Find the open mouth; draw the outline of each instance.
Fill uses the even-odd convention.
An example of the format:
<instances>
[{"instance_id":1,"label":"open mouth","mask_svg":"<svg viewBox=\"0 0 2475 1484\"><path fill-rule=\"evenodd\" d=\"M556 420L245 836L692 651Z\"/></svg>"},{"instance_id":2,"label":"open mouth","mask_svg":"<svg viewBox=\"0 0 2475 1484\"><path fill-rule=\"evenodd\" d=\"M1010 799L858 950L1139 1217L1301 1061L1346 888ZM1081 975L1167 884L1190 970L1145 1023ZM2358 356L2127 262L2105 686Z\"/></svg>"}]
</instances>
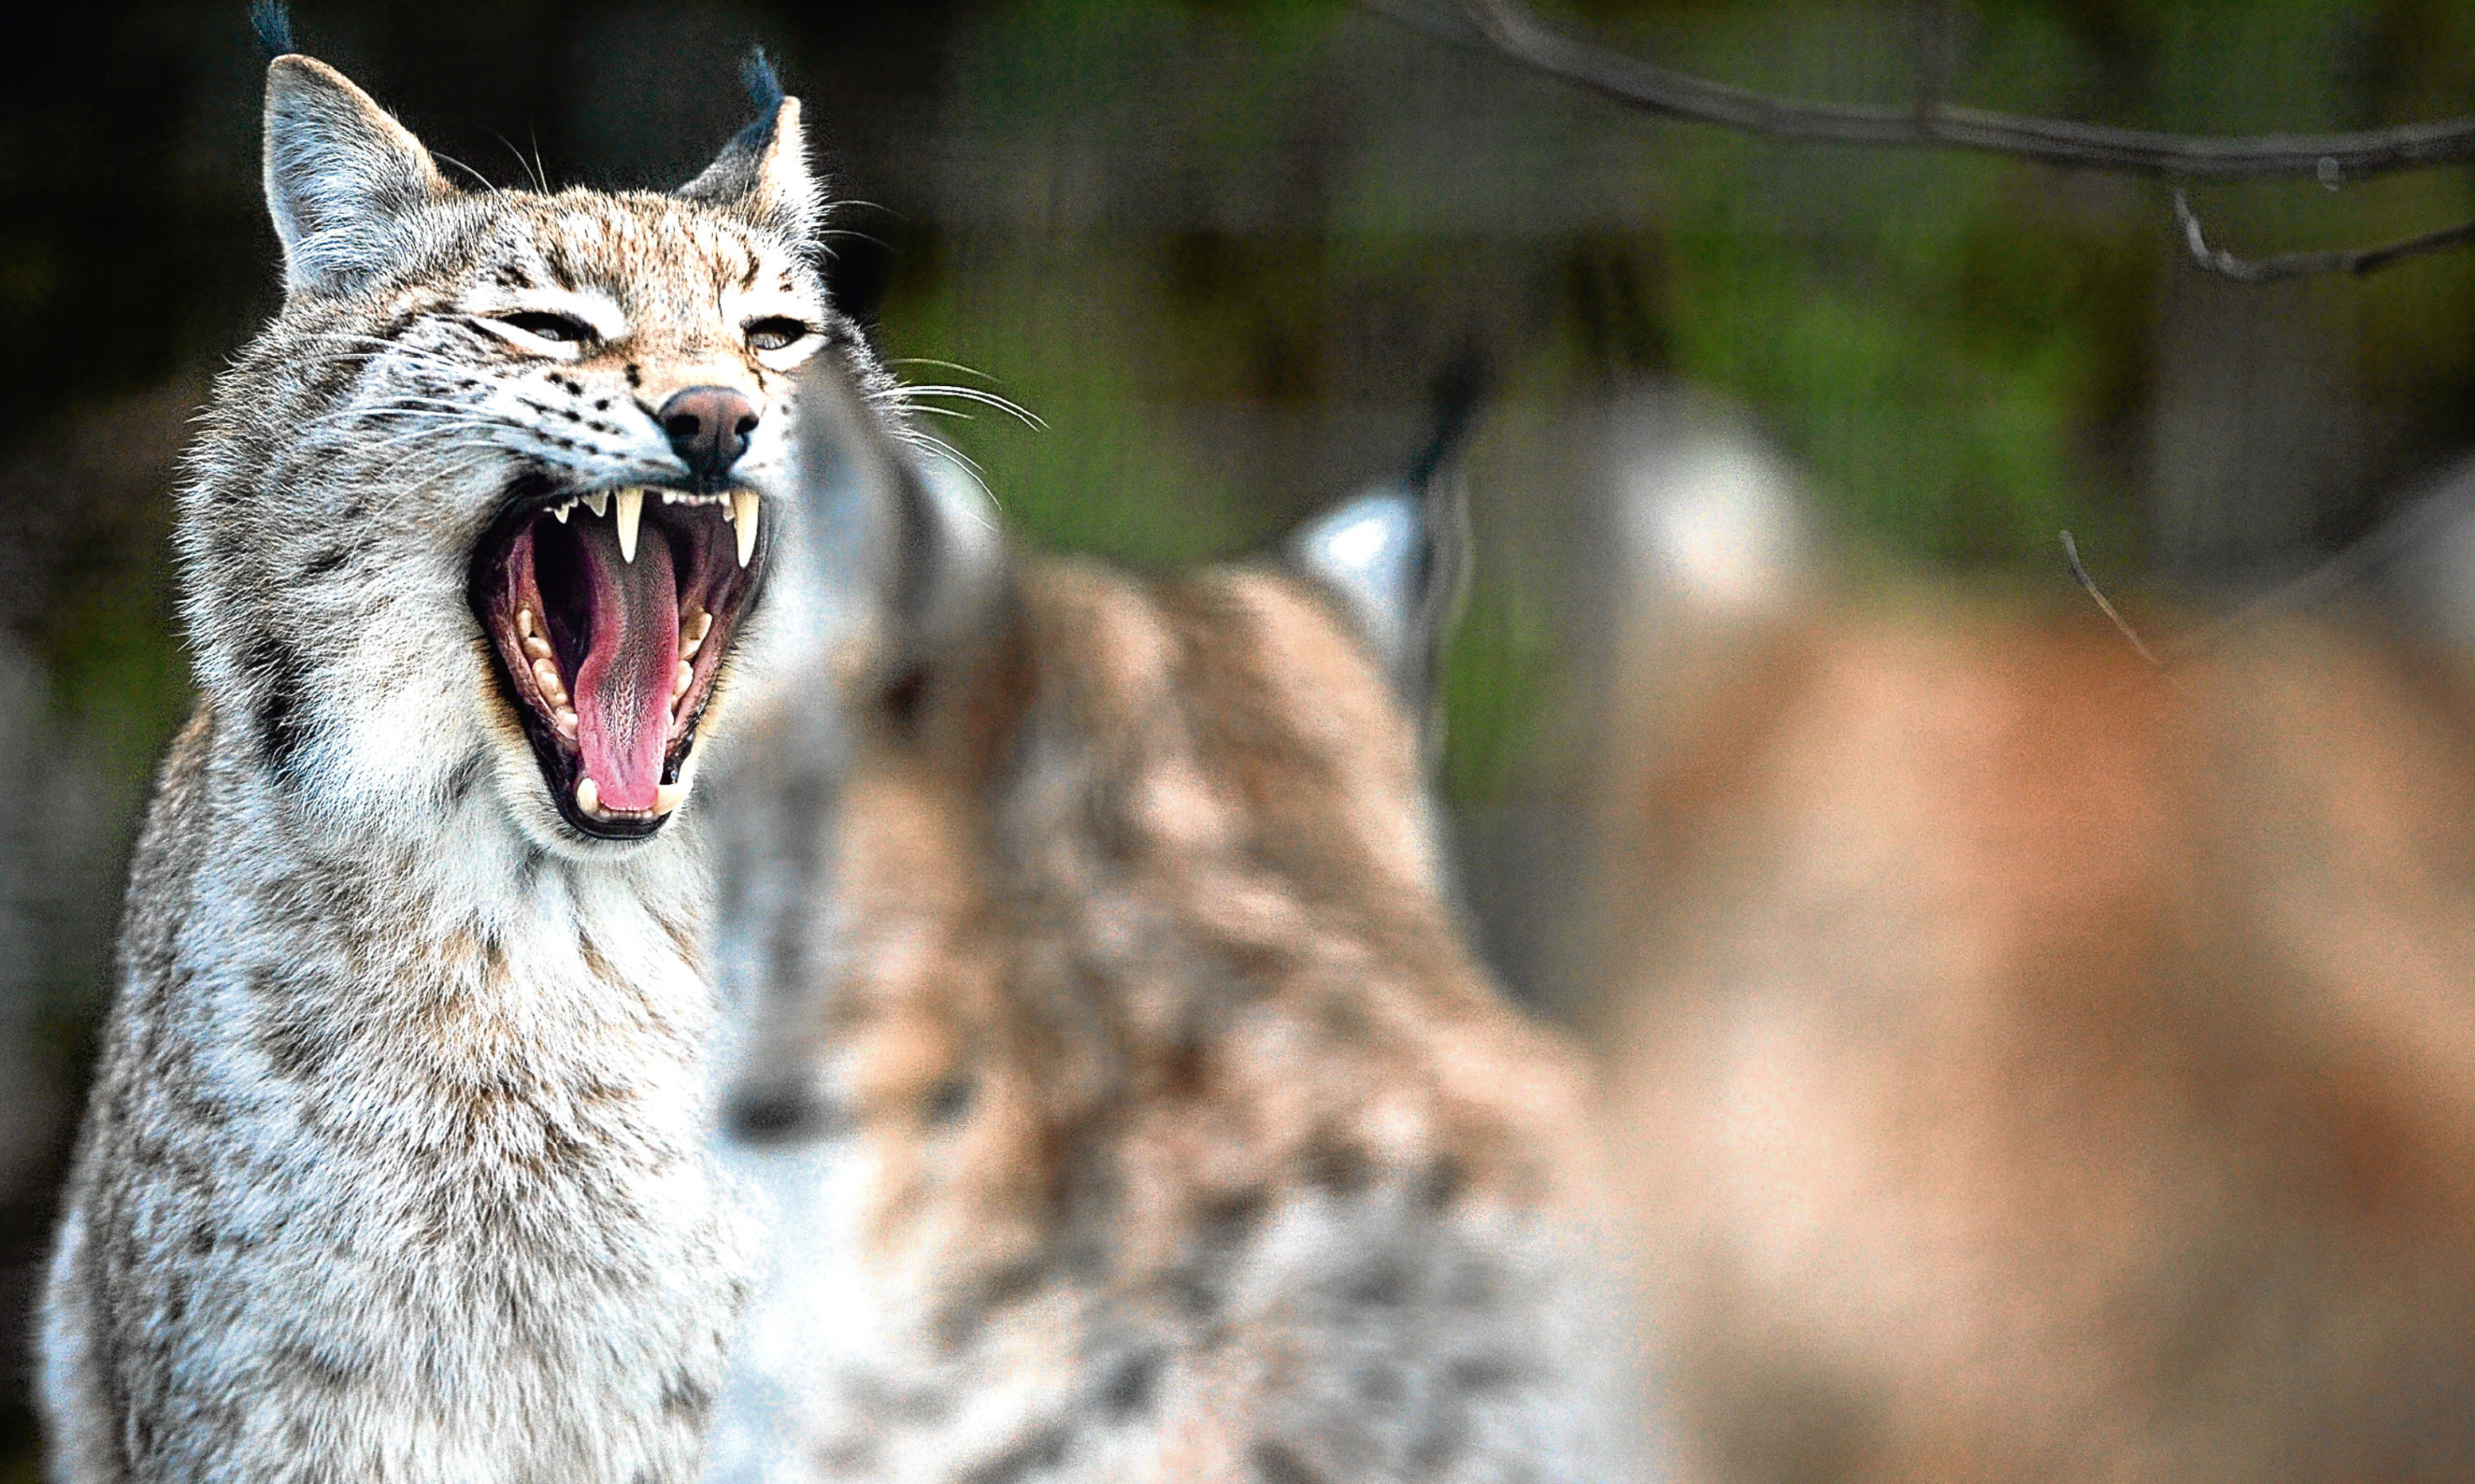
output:
<instances>
[{"instance_id":1,"label":"open mouth","mask_svg":"<svg viewBox=\"0 0 2475 1484\"><path fill-rule=\"evenodd\" d=\"M561 815L581 832L603 839L639 839L654 833L687 795L680 775L723 659L761 582L760 498L746 489L708 494L633 486L574 495L520 490L475 549L470 596Z\"/></svg>"}]
</instances>

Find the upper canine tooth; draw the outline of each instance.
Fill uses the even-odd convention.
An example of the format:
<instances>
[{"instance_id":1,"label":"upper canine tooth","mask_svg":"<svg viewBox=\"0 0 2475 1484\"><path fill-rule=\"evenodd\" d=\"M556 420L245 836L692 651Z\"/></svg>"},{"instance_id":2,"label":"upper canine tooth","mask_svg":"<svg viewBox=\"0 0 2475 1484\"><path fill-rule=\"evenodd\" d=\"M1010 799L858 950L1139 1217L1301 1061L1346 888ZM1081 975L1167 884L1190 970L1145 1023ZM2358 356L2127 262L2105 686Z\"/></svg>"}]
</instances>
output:
<instances>
[{"instance_id":1,"label":"upper canine tooth","mask_svg":"<svg viewBox=\"0 0 2475 1484\"><path fill-rule=\"evenodd\" d=\"M736 526L738 565L744 570L751 560L757 538L760 502L757 493L743 490L732 493L730 517Z\"/></svg>"},{"instance_id":2,"label":"upper canine tooth","mask_svg":"<svg viewBox=\"0 0 2475 1484\"><path fill-rule=\"evenodd\" d=\"M632 563L637 546L644 498L643 489L629 488L616 493L616 527L624 560Z\"/></svg>"},{"instance_id":3,"label":"upper canine tooth","mask_svg":"<svg viewBox=\"0 0 2475 1484\"><path fill-rule=\"evenodd\" d=\"M600 518L605 514L608 497L605 491L596 491L580 497L595 517Z\"/></svg>"}]
</instances>

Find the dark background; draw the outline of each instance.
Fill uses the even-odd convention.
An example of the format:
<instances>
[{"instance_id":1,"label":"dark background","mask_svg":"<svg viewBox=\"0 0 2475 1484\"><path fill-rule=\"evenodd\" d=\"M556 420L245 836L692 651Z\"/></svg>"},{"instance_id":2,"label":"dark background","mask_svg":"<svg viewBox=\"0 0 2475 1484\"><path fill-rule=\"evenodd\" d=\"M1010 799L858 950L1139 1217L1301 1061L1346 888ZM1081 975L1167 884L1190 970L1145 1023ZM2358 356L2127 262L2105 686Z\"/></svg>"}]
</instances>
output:
<instances>
[{"instance_id":1,"label":"dark background","mask_svg":"<svg viewBox=\"0 0 2475 1484\"><path fill-rule=\"evenodd\" d=\"M1605 409L1659 387L1743 408L1770 433L1835 528L1883 573L1927 565L2054 601L2077 601L2052 552L2068 525L2110 580L2201 596L2295 572L2360 533L2475 432L2475 253L2374 278L2245 288L2195 275L2178 256L2164 187L1972 157L1787 147L1635 116L1338 3L571 5L482 5L305 4L297 37L397 110L441 156L490 181L671 185L690 176L747 116L736 65L752 41L774 52L844 197L836 284L913 377L992 388L1041 415L1044 432L986 415L949 426L1014 522L1041 542L1158 562L1238 548L1408 456L1432 377L1461 344L1483 348L1495 391L1472 456L1483 552L1475 602L1451 664L1447 789L1461 824L1475 914L1516 988L1540 992L1544 899L1579 752L1559 724L1589 651L1594 436ZM257 193L260 53L236 4L44 7L14 17L0 61L0 761L13 802L0 821L0 1480L33 1476L19 1350L100 1004L125 854L153 758L187 701L166 555L166 499L187 423L217 366L277 304L278 255ZM1986 106L2214 133L2365 127L2475 109L2475 9L2446 0L1989 0L1950 8L1949 93ZM1907 6L1670 0L1562 11L1560 20L1665 61L1743 84L1851 101L1898 102L1912 86L1915 21ZM2380 241L2475 215L2463 169L2346 187L2274 182L2196 192L2217 234L2250 250Z\"/></svg>"}]
</instances>

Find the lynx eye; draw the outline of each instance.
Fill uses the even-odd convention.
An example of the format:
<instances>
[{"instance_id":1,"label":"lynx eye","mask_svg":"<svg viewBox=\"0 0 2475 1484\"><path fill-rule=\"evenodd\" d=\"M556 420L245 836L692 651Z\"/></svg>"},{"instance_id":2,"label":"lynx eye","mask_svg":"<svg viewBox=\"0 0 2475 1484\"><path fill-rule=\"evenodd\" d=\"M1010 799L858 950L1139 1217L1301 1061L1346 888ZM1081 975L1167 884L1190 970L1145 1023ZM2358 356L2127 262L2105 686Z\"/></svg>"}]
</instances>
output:
<instances>
[{"instance_id":1,"label":"lynx eye","mask_svg":"<svg viewBox=\"0 0 2475 1484\"><path fill-rule=\"evenodd\" d=\"M805 337L811 332L807 325L794 317L774 316L750 321L744 329L749 347L759 352L771 352L785 349Z\"/></svg>"},{"instance_id":2,"label":"lynx eye","mask_svg":"<svg viewBox=\"0 0 2475 1484\"><path fill-rule=\"evenodd\" d=\"M495 316L499 323L542 340L560 344L587 342L597 337L591 325L574 316L547 311L520 311Z\"/></svg>"}]
</instances>

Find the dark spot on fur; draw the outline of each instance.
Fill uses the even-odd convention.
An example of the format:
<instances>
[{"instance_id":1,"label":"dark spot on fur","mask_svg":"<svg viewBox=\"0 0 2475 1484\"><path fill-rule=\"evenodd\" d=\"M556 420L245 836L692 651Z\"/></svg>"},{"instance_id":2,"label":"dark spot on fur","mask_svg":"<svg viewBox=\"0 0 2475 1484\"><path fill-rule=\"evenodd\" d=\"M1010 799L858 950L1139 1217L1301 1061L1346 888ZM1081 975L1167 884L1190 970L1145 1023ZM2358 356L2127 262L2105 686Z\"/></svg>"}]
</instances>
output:
<instances>
[{"instance_id":1,"label":"dark spot on fur","mask_svg":"<svg viewBox=\"0 0 2475 1484\"><path fill-rule=\"evenodd\" d=\"M659 1404L666 1415L692 1421L700 1421L710 1411L714 1399L711 1389L695 1381L682 1370L675 1370L664 1380Z\"/></svg>"},{"instance_id":2,"label":"dark spot on fur","mask_svg":"<svg viewBox=\"0 0 2475 1484\"><path fill-rule=\"evenodd\" d=\"M1387 1254L1375 1260L1371 1266L1354 1276L1347 1288L1344 1298L1353 1304L1388 1308L1400 1306L1410 1296L1411 1277L1408 1265L1396 1256Z\"/></svg>"},{"instance_id":3,"label":"dark spot on fur","mask_svg":"<svg viewBox=\"0 0 2475 1484\"><path fill-rule=\"evenodd\" d=\"M1146 1351L1125 1357L1111 1374L1101 1392L1100 1399L1107 1415L1114 1420L1124 1420L1147 1407L1156 1390L1166 1357L1159 1351Z\"/></svg>"},{"instance_id":4,"label":"dark spot on fur","mask_svg":"<svg viewBox=\"0 0 2475 1484\"><path fill-rule=\"evenodd\" d=\"M640 367L634 363L630 363L625 366L625 375L628 385L632 388L641 388L642 382Z\"/></svg>"},{"instance_id":5,"label":"dark spot on fur","mask_svg":"<svg viewBox=\"0 0 2475 1484\"><path fill-rule=\"evenodd\" d=\"M1452 1361L1447 1371L1448 1381L1455 1387L1465 1392L1499 1390L1524 1379L1525 1369L1501 1356L1465 1356Z\"/></svg>"},{"instance_id":6,"label":"dark spot on fur","mask_svg":"<svg viewBox=\"0 0 2475 1484\"><path fill-rule=\"evenodd\" d=\"M457 808L465 804L479 781L486 765L486 759L478 750L467 753L448 778L444 788L445 797L450 808Z\"/></svg>"},{"instance_id":7,"label":"dark spot on fur","mask_svg":"<svg viewBox=\"0 0 2475 1484\"><path fill-rule=\"evenodd\" d=\"M1039 1289L1048 1273L1044 1263L1033 1257L1002 1265L980 1281L973 1293L955 1302L938 1316L935 1331L940 1350L949 1355L960 1351L968 1344L992 1312L1020 1300Z\"/></svg>"},{"instance_id":8,"label":"dark spot on fur","mask_svg":"<svg viewBox=\"0 0 2475 1484\"><path fill-rule=\"evenodd\" d=\"M1260 1186L1241 1191L1215 1195L1201 1203L1198 1213L1203 1242L1216 1250L1225 1252L1245 1242L1261 1224L1271 1204L1268 1192Z\"/></svg>"},{"instance_id":9,"label":"dark spot on fur","mask_svg":"<svg viewBox=\"0 0 2475 1484\"><path fill-rule=\"evenodd\" d=\"M853 1432L820 1444L809 1454L820 1477L836 1478L873 1475L879 1471L880 1449L877 1438L870 1432Z\"/></svg>"},{"instance_id":10,"label":"dark spot on fur","mask_svg":"<svg viewBox=\"0 0 2475 1484\"><path fill-rule=\"evenodd\" d=\"M1171 1048L1164 1059L1161 1075L1162 1093L1164 1097L1176 1100L1190 1100L1200 1095L1206 1085L1206 1060L1202 1047L1190 1040Z\"/></svg>"},{"instance_id":11,"label":"dark spot on fur","mask_svg":"<svg viewBox=\"0 0 2475 1484\"><path fill-rule=\"evenodd\" d=\"M1327 1129L1319 1131L1301 1154L1302 1175L1311 1185L1344 1199L1360 1193L1374 1180L1375 1167L1368 1156L1343 1139L1336 1131Z\"/></svg>"},{"instance_id":12,"label":"dark spot on fur","mask_svg":"<svg viewBox=\"0 0 2475 1484\"><path fill-rule=\"evenodd\" d=\"M303 579L310 579L330 575L344 565L351 553L348 547L339 545L327 547L313 556L302 569Z\"/></svg>"},{"instance_id":13,"label":"dark spot on fur","mask_svg":"<svg viewBox=\"0 0 2475 1484\"><path fill-rule=\"evenodd\" d=\"M1371 1409L1388 1410L1396 1407L1409 1396L1409 1386L1400 1367L1379 1358L1365 1367L1357 1376L1355 1390L1358 1399Z\"/></svg>"},{"instance_id":14,"label":"dark spot on fur","mask_svg":"<svg viewBox=\"0 0 2475 1484\"><path fill-rule=\"evenodd\" d=\"M952 1124L968 1113L974 1100L974 1084L969 1078L957 1076L943 1080L928 1092L926 1100L926 1118L932 1126L942 1127Z\"/></svg>"},{"instance_id":15,"label":"dark spot on fur","mask_svg":"<svg viewBox=\"0 0 2475 1484\"><path fill-rule=\"evenodd\" d=\"M534 286L532 280L519 264L502 264L496 271L496 281L502 286L528 289Z\"/></svg>"},{"instance_id":16,"label":"dark spot on fur","mask_svg":"<svg viewBox=\"0 0 2475 1484\"><path fill-rule=\"evenodd\" d=\"M1258 1444L1253 1451L1253 1462L1261 1484L1323 1484L1323 1476L1285 1445L1267 1442Z\"/></svg>"},{"instance_id":17,"label":"dark spot on fur","mask_svg":"<svg viewBox=\"0 0 2475 1484\"><path fill-rule=\"evenodd\" d=\"M606 412L611 404L610 399L603 398L596 401L593 405L595 412Z\"/></svg>"},{"instance_id":18,"label":"dark spot on fur","mask_svg":"<svg viewBox=\"0 0 2475 1484\"><path fill-rule=\"evenodd\" d=\"M304 711L305 669L297 653L274 635L261 633L251 642L243 657L249 672L259 680L256 723L259 748L273 771L288 779L300 751L308 740L309 724Z\"/></svg>"},{"instance_id":19,"label":"dark spot on fur","mask_svg":"<svg viewBox=\"0 0 2475 1484\"><path fill-rule=\"evenodd\" d=\"M589 973L603 984L624 988L625 981L616 968L599 948L590 936L579 932L577 941L579 954Z\"/></svg>"},{"instance_id":20,"label":"dark spot on fur","mask_svg":"<svg viewBox=\"0 0 2475 1484\"><path fill-rule=\"evenodd\" d=\"M914 666L904 671L886 686L881 697L881 705L898 734L908 735L914 730L928 683L925 669Z\"/></svg>"},{"instance_id":21,"label":"dark spot on fur","mask_svg":"<svg viewBox=\"0 0 2475 1484\"><path fill-rule=\"evenodd\" d=\"M366 1363L352 1355L320 1345L296 1343L277 1347L269 1358L270 1369L280 1376L286 1374L330 1391L347 1390L363 1379L367 1370Z\"/></svg>"},{"instance_id":22,"label":"dark spot on fur","mask_svg":"<svg viewBox=\"0 0 2475 1484\"><path fill-rule=\"evenodd\" d=\"M1470 1175L1464 1163L1455 1156L1445 1155L1437 1157L1427 1173L1420 1188L1420 1198L1430 1210L1441 1212L1453 1205L1469 1184Z\"/></svg>"},{"instance_id":23,"label":"dark spot on fur","mask_svg":"<svg viewBox=\"0 0 2475 1484\"><path fill-rule=\"evenodd\" d=\"M1025 1259L1000 1268L989 1276L982 1285L982 1302L986 1308L997 1308L1020 1300L1040 1286L1046 1272L1044 1265L1036 1259Z\"/></svg>"},{"instance_id":24,"label":"dark spot on fur","mask_svg":"<svg viewBox=\"0 0 2475 1484\"><path fill-rule=\"evenodd\" d=\"M1052 1426L1043 1429L982 1466L960 1476L960 1484L1015 1484L1056 1468L1065 1460L1069 1436L1063 1426Z\"/></svg>"}]
</instances>

